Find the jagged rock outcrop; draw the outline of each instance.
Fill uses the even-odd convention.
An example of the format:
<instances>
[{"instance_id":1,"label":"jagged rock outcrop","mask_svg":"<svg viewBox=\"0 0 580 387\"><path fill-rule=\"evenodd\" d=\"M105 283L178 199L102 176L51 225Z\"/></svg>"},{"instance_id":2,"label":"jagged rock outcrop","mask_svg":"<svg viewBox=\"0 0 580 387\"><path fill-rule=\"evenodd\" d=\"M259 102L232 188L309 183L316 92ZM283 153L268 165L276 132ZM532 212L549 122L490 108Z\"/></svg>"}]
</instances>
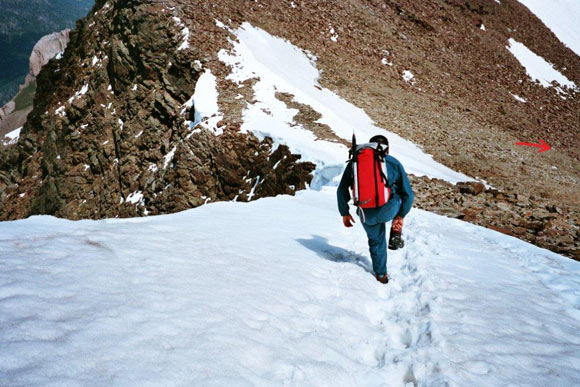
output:
<instances>
[{"instance_id":1,"label":"jagged rock outcrop","mask_svg":"<svg viewBox=\"0 0 580 387\"><path fill-rule=\"evenodd\" d=\"M226 123L220 124L223 135L218 135L204 128L190 128L186 120L194 115L194 108L187 108L186 103L193 94L203 65L208 62L195 50L178 50L183 38L181 28L174 22L170 7L159 3L135 1L98 1L90 15L77 23L77 28L70 33L70 43L62 58L52 60L40 71L34 109L22 131L19 143L2 160L0 179L1 219L12 219L37 214L48 214L75 219L170 213L217 200L248 200L303 189L310 180L314 164L297 162L300 156L292 155L286 146L274 147L270 138L259 141L254 136L240 133Z\"/></svg>"},{"instance_id":2,"label":"jagged rock outcrop","mask_svg":"<svg viewBox=\"0 0 580 387\"><path fill-rule=\"evenodd\" d=\"M43 66L47 64L49 60L58 55L63 53L68 44L70 37L69 38L70 30L66 28L65 30L47 35L43 37L37 42L32 51L30 58L30 62L29 73L26 78L25 85L34 80L38 75Z\"/></svg>"}]
</instances>

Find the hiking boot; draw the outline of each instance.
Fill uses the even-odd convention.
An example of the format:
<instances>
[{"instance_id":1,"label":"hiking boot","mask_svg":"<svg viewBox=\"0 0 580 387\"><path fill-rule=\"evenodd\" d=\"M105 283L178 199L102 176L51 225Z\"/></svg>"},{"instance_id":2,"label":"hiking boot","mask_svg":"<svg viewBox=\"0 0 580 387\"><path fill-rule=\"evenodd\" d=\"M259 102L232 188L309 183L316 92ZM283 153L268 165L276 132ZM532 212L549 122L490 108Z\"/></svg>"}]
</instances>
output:
<instances>
[{"instance_id":1,"label":"hiking boot","mask_svg":"<svg viewBox=\"0 0 580 387\"><path fill-rule=\"evenodd\" d=\"M389 242L388 245L388 249L395 250L399 249L404 247L404 242L402 238L402 233L400 232L396 232L391 229L390 234Z\"/></svg>"},{"instance_id":2,"label":"hiking boot","mask_svg":"<svg viewBox=\"0 0 580 387\"><path fill-rule=\"evenodd\" d=\"M377 275L375 276L377 280L378 281L384 284L387 284L389 280L388 275L386 274L382 276Z\"/></svg>"}]
</instances>

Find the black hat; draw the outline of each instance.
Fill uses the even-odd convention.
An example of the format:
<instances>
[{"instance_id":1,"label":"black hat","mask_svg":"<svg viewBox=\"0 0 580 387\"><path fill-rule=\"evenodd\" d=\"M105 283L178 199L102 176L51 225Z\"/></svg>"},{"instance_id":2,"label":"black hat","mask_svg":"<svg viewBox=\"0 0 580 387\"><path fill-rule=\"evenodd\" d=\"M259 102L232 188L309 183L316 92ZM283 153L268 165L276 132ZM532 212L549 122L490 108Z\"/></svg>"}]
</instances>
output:
<instances>
[{"instance_id":1,"label":"black hat","mask_svg":"<svg viewBox=\"0 0 580 387\"><path fill-rule=\"evenodd\" d=\"M388 154L389 148L389 143L387 138L383 135L376 135L372 137L371 138L369 141L370 142L378 143L386 146L386 152L384 153Z\"/></svg>"}]
</instances>

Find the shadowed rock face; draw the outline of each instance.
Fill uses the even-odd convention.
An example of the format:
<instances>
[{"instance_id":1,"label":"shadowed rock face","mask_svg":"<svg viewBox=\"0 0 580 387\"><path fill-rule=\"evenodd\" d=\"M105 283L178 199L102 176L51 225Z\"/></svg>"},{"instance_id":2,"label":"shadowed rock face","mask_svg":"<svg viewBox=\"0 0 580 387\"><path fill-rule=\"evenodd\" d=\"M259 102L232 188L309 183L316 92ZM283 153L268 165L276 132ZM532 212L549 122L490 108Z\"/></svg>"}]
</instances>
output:
<instances>
[{"instance_id":1,"label":"shadowed rock face","mask_svg":"<svg viewBox=\"0 0 580 387\"><path fill-rule=\"evenodd\" d=\"M0 219L14 219L36 214L50 214L71 219L133 216L175 212L217 200L248 200L303 189L310 180L314 164L297 162L300 156L291 154L285 146L274 148L271 139L261 141L223 123L220 137L200 127L193 132L185 122L195 111L183 107L194 92L200 69L196 50L177 50L183 36L164 4L138 1L99 1L88 18L79 22L71 34L69 47L61 59L51 61L40 71L34 107L22 132L19 143L0 157Z\"/></svg>"}]
</instances>

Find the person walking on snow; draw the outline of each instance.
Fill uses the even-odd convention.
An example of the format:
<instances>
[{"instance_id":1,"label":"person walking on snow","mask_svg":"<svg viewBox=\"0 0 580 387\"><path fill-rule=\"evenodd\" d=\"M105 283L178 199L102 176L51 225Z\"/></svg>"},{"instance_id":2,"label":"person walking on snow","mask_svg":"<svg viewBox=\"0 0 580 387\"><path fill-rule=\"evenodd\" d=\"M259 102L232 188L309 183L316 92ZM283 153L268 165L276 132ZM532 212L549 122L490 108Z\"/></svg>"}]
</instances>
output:
<instances>
[{"instance_id":1,"label":"person walking on snow","mask_svg":"<svg viewBox=\"0 0 580 387\"><path fill-rule=\"evenodd\" d=\"M370 254L376 279L382 283L388 284L387 263L386 222L392 221L389 240L389 249L397 249L403 247L404 243L401 237L403 226L403 220L412 207L414 195L406 173L401 163L395 158L388 154L389 147L387 137L377 134L370 139L371 146L386 147L384 158L387 185L390 190L388 201L383 205L377 208L359 208L357 212L360 216L361 222L367 234ZM349 190L354 185L353 160L350 160L344 172L337 190L338 208L345 227L353 227L354 219L350 214L348 202L351 198Z\"/></svg>"}]
</instances>

